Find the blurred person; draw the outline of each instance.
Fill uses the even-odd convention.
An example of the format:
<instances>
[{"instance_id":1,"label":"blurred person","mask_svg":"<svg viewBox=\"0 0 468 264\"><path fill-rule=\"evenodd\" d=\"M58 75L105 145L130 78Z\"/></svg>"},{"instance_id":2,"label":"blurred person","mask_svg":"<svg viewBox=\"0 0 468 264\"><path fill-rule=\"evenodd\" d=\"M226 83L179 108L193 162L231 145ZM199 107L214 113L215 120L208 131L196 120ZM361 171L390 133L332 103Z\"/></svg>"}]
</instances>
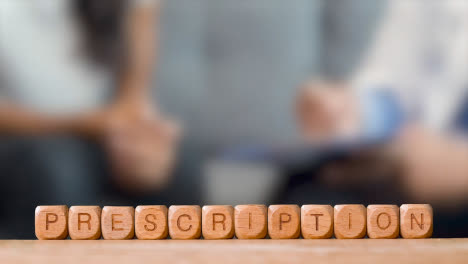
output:
<instances>
[{"instance_id":1,"label":"blurred person","mask_svg":"<svg viewBox=\"0 0 468 264\"><path fill-rule=\"evenodd\" d=\"M152 99L150 90L155 56L157 27L160 5L159 0L65 0L28 1L4 0L0 2L0 125L1 193L1 205L4 225L10 229L0 231L15 237L29 237L34 233L29 231L31 211L41 203L101 203L106 199L117 202L124 197L136 197L148 194L154 196L166 189L171 180L179 138L179 129L175 121L166 117ZM83 155L91 155L92 159L105 161L110 166L97 174L109 173L109 183L106 175L90 174L89 162L83 160ZM66 139L71 137L99 143L104 150L106 158L100 159L100 150L82 151L88 146ZM53 154L59 144L78 154L59 156ZM105 190L109 190L117 198L105 198ZM62 163L75 165L62 167Z\"/></svg>"},{"instance_id":2,"label":"blurred person","mask_svg":"<svg viewBox=\"0 0 468 264\"><path fill-rule=\"evenodd\" d=\"M360 151L350 160L335 163L324 169L323 177L326 182L347 188L358 185L365 186L375 180L371 166L372 160L395 165L395 169L386 172L396 184L392 186L394 194L400 193L410 202L432 203L439 208L457 210L462 213L467 200L466 190L468 185L468 100L468 2L455 0L441 1L415 1L393 0L388 2L388 10L373 45L355 74L347 81L312 81L304 84L297 98L296 110L300 129L308 141L313 143L328 144L335 142L360 142L371 141L380 142L376 148ZM444 234L457 234L455 222L452 216L451 222L438 228L452 230ZM458 235L463 235L466 229L458 229Z\"/></svg>"},{"instance_id":3,"label":"blurred person","mask_svg":"<svg viewBox=\"0 0 468 264\"><path fill-rule=\"evenodd\" d=\"M22 135L33 136L49 134L69 134L93 138L105 144L117 182L124 188L146 189L164 184L173 160L176 137L176 127L170 120L166 120L152 100L149 88L154 57L154 24L159 8L159 1L88 1L84 0L68 1L54 1L29 2L20 1L2 1L1 11L2 15L0 50L3 71L6 81L1 91L0 112L0 133L7 135ZM113 101L105 102L110 93Z\"/></svg>"}]
</instances>

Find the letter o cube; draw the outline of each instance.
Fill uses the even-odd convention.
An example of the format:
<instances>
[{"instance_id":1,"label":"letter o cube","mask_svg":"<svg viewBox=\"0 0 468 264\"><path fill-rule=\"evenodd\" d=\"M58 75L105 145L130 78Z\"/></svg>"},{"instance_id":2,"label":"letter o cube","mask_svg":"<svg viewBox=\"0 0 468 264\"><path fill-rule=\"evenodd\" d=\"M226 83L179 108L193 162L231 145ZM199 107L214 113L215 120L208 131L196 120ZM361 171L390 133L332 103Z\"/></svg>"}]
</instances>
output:
<instances>
[{"instance_id":1,"label":"letter o cube","mask_svg":"<svg viewBox=\"0 0 468 264\"><path fill-rule=\"evenodd\" d=\"M398 237L399 233L399 210L398 206L394 205L369 205L367 208L367 233L369 238L386 239L392 239Z\"/></svg>"}]
</instances>

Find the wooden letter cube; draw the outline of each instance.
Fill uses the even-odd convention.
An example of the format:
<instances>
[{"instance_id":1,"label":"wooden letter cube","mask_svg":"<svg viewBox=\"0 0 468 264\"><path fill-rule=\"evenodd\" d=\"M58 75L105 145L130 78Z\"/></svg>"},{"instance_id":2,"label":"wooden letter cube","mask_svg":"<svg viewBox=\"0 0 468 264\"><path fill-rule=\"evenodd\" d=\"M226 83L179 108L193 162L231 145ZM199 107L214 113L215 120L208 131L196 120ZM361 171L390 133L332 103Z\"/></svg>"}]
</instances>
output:
<instances>
[{"instance_id":1,"label":"wooden letter cube","mask_svg":"<svg viewBox=\"0 0 468 264\"><path fill-rule=\"evenodd\" d=\"M303 205L301 209L301 224L302 236L306 239L311 239L328 238L332 237L333 233L334 222L334 212L333 208L329 205Z\"/></svg>"},{"instance_id":2,"label":"wooden letter cube","mask_svg":"<svg viewBox=\"0 0 468 264\"><path fill-rule=\"evenodd\" d=\"M431 205L427 204L405 204L400 207L400 224L401 236L404 238L428 238L432 236L433 228L433 211Z\"/></svg>"},{"instance_id":3,"label":"wooden letter cube","mask_svg":"<svg viewBox=\"0 0 468 264\"><path fill-rule=\"evenodd\" d=\"M168 212L167 207L163 205L154 205L152 206L137 206L135 212L135 231L137 239L144 239L148 240L153 239L163 239L167 238L168 232L167 216Z\"/></svg>"},{"instance_id":4,"label":"wooden letter cube","mask_svg":"<svg viewBox=\"0 0 468 264\"><path fill-rule=\"evenodd\" d=\"M41 240L65 239L68 235L67 224L68 214L68 210L67 206L63 205L57 206L37 206L35 212L35 233L37 238Z\"/></svg>"},{"instance_id":5,"label":"wooden letter cube","mask_svg":"<svg viewBox=\"0 0 468 264\"><path fill-rule=\"evenodd\" d=\"M105 206L102 211L101 223L102 235L104 239L111 240L115 240L132 239L134 236L134 208L125 206Z\"/></svg>"},{"instance_id":6,"label":"wooden letter cube","mask_svg":"<svg viewBox=\"0 0 468 264\"><path fill-rule=\"evenodd\" d=\"M101 208L98 206L73 206L69 208L68 226L69 234L71 239L82 240L90 240L99 239L101 236Z\"/></svg>"},{"instance_id":7,"label":"wooden letter cube","mask_svg":"<svg viewBox=\"0 0 468 264\"><path fill-rule=\"evenodd\" d=\"M367 220L366 213L366 209L363 205L359 204L351 204L349 205L336 205L334 212L334 229L335 237L341 239L352 239L363 238L366 234L366 224Z\"/></svg>"},{"instance_id":8,"label":"wooden letter cube","mask_svg":"<svg viewBox=\"0 0 468 264\"><path fill-rule=\"evenodd\" d=\"M200 206L196 205L188 205L174 206L174 205L169 207L168 217L169 219L169 233L172 239L196 239L200 238L201 234L201 210Z\"/></svg>"},{"instance_id":9,"label":"wooden letter cube","mask_svg":"<svg viewBox=\"0 0 468 264\"><path fill-rule=\"evenodd\" d=\"M268 211L268 230L269 234L272 239L297 239L300 235L300 209L298 205L270 205Z\"/></svg>"},{"instance_id":10,"label":"wooden letter cube","mask_svg":"<svg viewBox=\"0 0 468 264\"><path fill-rule=\"evenodd\" d=\"M233 238L234 234L234 210L232 206L224 205L214 205L212 206L204 206L202 209L202 232L204 239L229 239Z\"/></svg>"},{"instance_id":11,"label":"wooden letter cube","mask_svg":"<svg viewBox=\"0 0 468 264\"><path fill-rule=\"evenodd\" d=\"M264 205L237 205L235 208L235 234L238 239L262 239L266 237L267 233L267 207Z\"/></svg>"},{"instance_id":12,"label":"wooden letter cube","mask_svg":"<svg viewBox=\"0 0 468 264\"><path fill-rule=\"evenodd\" d=\"M399 234L399 210L398 206L394 205L369 205L367 208L367 233L369 238L381 238L390 239L397 238Z\"/></svg>"}]
</instances>

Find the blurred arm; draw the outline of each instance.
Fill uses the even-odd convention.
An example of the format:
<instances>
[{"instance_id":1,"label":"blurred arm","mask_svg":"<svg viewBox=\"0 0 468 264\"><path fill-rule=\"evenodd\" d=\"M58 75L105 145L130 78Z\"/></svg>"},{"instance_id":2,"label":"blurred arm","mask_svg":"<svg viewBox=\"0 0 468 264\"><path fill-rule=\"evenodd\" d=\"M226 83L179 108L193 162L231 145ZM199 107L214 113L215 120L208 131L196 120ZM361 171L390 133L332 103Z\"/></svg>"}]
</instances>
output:
<instances>
[{"instance_id":1,"label":"blurred arm","mask_svg":"<svg viewBox=\"0 0 468 264\"><path fill-rule=\"evenodd\" d=\"M129 103L137 106L145 102L149 99L150 95L151 77L153 69L153 63L155 60L155 51L157 50L156 31L158 27L156 18L159 16L160 6L160 1L156 0L135 0L130 2L131 7L126 20L125 32L127 41L127 55L125 67L121 73L117 97L116 99L117 103Z\"/></svg>"},{"instance_id":2,"label":"blurred arm","mask_svg":"<svg viewBox=\"0 0 468 264\"><path fill-rule=\"evenodd\" d=\"M81 136L94 137L102 133L105 114L99 111L87 114L76 116L59 117L51 116L31 111L22 107L6 103L7 102L0 102L0 134L19 135L37 135L55 133L69 133Z\"/></svg>"},{"instance_id":3,"label":"blurred arm","mask_svg":"<svg viewBox=\"0 0 468 264\"><path fill-rule=\"evenodd\" d=\"M425 48L428 41L427 31L423 28L427 20L427 8L423 2L419 1L410 2L402 0L396 0L390 3L389 9L384 19L382 26L377 33L374 41L357 71L351 79L349 85L356 95L358 101L362 132L365 137L378 138L388 138L401 128L407 120L408 111L414 106L409 101L415 87L424 87L423 78L421 68L425 58L421 51Z\"/></svg>"},{"instance_id":4,"label":"blurred arm","mask_svg":"<svg viewBox=\"0 0 468 264\"><path fill-rule=\"evenodd\" d=\"M377 31L373 42L355 73L351 79L352 88L358 91L367 91L370 89L400 89L407 85L407 82L415 82L420 75L420 72L422 56L421 49L425 47L425 42L428 37L424 28L424 23L427 19L426 15L427 9L424 2L418 1L412 1L396 0L389 3L388 10L383 18L382 25Z\"/></svg>"},{"instance_id":5,"label":"blurred arm","mask_svg":"<svg viewBox=\"0 0 468 264\"><path fill-rule=\"evenodd\" d=\"M128 54L126 67L121 73L117 96L115 100L119 109L123 105L128 105L133 109L136 107L141 108L145 106L144 101L148 99L149 95L149 85L152 69L152 63L154 59L155 42L154 25L156 15L159 13L159 1L143 1L132 1L130 11L127 18L125 31L127 35L128 45ZM78 115L60 117L39 113L23 107L5 102L0 100L0 134L25 135L35 135L55 133L69 133L81 136L88 136L95 137L102 136L106 129L108 116L111 111L104 109Z\"/></svg>"}]
</instances>

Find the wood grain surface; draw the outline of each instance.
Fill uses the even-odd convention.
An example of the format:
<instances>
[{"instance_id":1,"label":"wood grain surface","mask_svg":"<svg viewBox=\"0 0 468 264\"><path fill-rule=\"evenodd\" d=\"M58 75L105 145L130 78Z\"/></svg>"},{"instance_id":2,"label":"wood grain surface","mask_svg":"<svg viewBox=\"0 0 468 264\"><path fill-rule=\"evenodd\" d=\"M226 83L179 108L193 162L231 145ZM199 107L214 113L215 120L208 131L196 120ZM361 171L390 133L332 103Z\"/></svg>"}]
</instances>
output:
<instances>
[{"instance_id":1,"label":"wood grain surface","mask_svg":"<svg viewBox=\"0 0 468 264\"><path fill-rule=\"evenodd\" d=\"M222 264L237 263L373 263L385 264L404 263L468 263L468 239L375 239L341 240L337 239L315 240L306 239L292 240L246 240L233 239L229 240L125 240L118 241L114 240L44 240L26 241L10 240L0 241L0 257L1 263L12 263L61 264L66 263L75 264L90 263L109 264L132 263L187 263Z\"/></svg>"}]
</instances>

